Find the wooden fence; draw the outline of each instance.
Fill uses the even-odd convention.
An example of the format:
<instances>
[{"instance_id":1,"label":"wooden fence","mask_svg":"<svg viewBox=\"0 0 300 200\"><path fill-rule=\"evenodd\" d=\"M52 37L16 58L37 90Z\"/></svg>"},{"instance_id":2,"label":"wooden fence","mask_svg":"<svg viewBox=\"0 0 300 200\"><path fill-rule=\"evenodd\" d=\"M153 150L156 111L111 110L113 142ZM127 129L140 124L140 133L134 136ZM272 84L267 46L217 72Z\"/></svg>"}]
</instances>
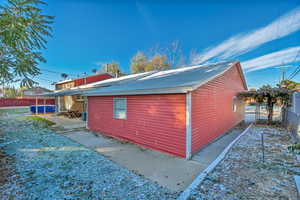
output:
<instances>
[{"instance_id":1,"label":"wooden fence","mask_svg":"<svg viewBox=\"0 0 300 200\"><path fill-rule=\"evenodd\" d=\"M0 107L6 107L23 106L27 106L36 105L36 99L34 98L19 99L15 98L0 98ZM55 105L55 99L46 99L40 98L42 99L37 99L37 100L38 105L45 105L43 104L50 105Z\"/></svg>"}]
</instances>

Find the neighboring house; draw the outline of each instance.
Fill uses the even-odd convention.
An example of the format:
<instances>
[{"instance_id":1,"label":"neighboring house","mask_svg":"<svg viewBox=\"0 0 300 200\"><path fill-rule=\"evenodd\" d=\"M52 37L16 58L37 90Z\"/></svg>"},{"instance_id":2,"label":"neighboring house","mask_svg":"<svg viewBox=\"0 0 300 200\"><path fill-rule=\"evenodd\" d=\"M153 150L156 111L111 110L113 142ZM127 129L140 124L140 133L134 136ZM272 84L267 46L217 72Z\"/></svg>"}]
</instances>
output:
<instances>
[{"instance_id":1,"label":"neighboring house","mask_svg":"<svg viewBox=\"0 0 300 200\"><path fill-rule=\"evenodd\" d=\"M117 79L111 79L99 82L96 88L81 91L81 94L88 97L88 114L87 127L91 130L110 136L132 142L139 145L189 159L191 155L233 127L244 119L244 103L235 97L238 93L247 89L246 83L244 77L239 61L231 61L212 64L187 67L177 69L158 72L150 72L133 75L128 75L135 78L120 77L124 80Z\"/></svg>"},{"instance_id":2,"label":"neighboring house","mask_svg":"<svg viewBox=\"0 0 300 200\"><path fill-rule=\"evenodd\" d=\"M101 73L103 74L99 74L83 77L70 80L66 80L59 82L55 83L56 95L56 104L58 108L58 111L61 112L70 110L74 110L80 112L84 112L85 110L85 100L81 95L68 93L68 92L81 87L82 86L91 86L92 88L93 83L94 83L108 79L112 78L113 77L111 74L107 73Z\"/></svg>"},{"instance_id":3,"label":"neighboring house","mask_svg":"<svg viewBox=\"0 0 300 200\"><path fill-rule=\"evenodd\" d=\"M29 88L22 91L22 95L21 98L42 98L39 96L37 96L45 93L53 92L51 90L41 87L31 87L33 88Z\"/></svg>"}]
</instances>

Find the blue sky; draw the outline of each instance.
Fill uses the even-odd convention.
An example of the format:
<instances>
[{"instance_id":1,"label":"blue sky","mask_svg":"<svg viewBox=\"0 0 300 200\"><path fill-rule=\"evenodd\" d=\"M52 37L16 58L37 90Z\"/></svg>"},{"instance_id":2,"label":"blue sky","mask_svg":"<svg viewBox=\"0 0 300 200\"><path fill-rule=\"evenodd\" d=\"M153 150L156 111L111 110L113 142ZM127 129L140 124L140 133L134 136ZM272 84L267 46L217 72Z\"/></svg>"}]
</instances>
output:
<instances>
[{"instance_id":1,"label":"blue sky","mask_svg":"<svg viewBox=\"0 0 300 200\"><path fill-rule=\"evenodd\" d=\"M277 64L289 65L285 73L290 74L296 67L300 60L300 55L296 56L300 50L300 12L298 8L300 1L296 0L248 1L207 1L177 0L173 1L161 0L144 1L72 0L48 0L45 9L46 14L55 16L55 21L53 27L53 38L49 39L48 49L44 51L44 55L47 60L47 64L41 64L43 74L35 79L43 86L51 88L50 82L60 80L60 74L52 72L63 72L76 76L85 72L91 75L91 70L97 67L97 62L108 62L115 61L119 62L122 69L125 73L130 73L130 59L138 50L145 51L157 44L164 46L175 40L180 41L184 53L187 57L192 49L197 49L198 55L194 60L196 64L221 60L238 59L242 62L249 87L258 87L263 84L269 84L273 85L278 82L280 69ZM300 81L300 73L293 79ZM49 72L43 69L54 71Z\"/></svg>"}]
</instances>

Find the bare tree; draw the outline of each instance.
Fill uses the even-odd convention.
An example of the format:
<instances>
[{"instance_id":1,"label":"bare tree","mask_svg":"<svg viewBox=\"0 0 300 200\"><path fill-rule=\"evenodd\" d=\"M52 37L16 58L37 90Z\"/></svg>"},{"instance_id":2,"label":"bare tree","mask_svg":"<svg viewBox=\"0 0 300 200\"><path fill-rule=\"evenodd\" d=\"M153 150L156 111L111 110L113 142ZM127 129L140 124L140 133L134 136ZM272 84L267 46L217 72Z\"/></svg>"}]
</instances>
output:
<instances>
[{"instance_id":1,"label":"bare tree","mask_svg":"<svg viewBox=\"0 0 300 200\"><path fill-rule=\"evenodd\" d=\"M194 48L192 49L191 50L189 56L189 64L195 64L194 61L195 63L195 58L198 56L197 51L198 50Z\"/></svg>"},{"instance_id":2,"label":"bare tree","mask_svg":"<svg viewBox=\"0 0 300 200\"><path fill-rule=\"evenodd\" d=\"M101 70L102 72L106 72L110 73L116 77L119 77L121 73L121 72L120 68L119 63L115 62L117 61L113 61L110 63L102 63L101 66Z\"/></svg>"},{"instance_id":3,"label":"bare tree","mask_svg":"<svg viewBox=\"0 0 300 200\"><path fill-rule=\"evenodd\" d=\"M166 48L166 54L168 64L173 67L176 67L179 61L181 56L183 56L182 47L180 42L178 41L180 40L178 40L171 42Z\"/></svg>"},{"instance_id":4,"label":"bare tree","mask_svg":"<svg viewBox=\"0 0 300 200\"><path fill-rule=\"evenodd\" d=\"M153 47L146 51L146 57L151 58L152 58L156 55L160 55L166 58L166 62L172 69L172 67L175 68L180 66L179 63L180 62L182 63L184 59L182 48L181 44L179 40L177 40L168 44L164 47L163 47L158 43Z\"/></svg>"}]
</instances>

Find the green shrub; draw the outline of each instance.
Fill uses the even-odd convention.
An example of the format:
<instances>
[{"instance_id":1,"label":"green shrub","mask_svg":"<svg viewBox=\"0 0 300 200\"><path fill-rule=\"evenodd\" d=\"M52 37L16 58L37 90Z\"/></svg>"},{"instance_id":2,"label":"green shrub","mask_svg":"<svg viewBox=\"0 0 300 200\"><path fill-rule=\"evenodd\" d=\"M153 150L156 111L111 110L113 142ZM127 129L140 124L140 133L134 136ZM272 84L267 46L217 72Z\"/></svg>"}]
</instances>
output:
<instances>
[{"instance_id":1,"label":"green shrub","mask_svg":"<svg viewBox=\"0 0 300 200\"><path fill-rule=\"evenodd\" d=\"M38 116L28 116L25 118L34 122L32 123L36 126L41 126L46 127L53 126L55 123L42 117Z\"/></svg>"},{"instance_id":2,"label":"green shrub","mask_svg":"<svg viewBox=\"0 0 300 200\"><path fill-rule=\"evenodd\" d=\"M288 150L294 152L296 150L300 150L300 143L296 143L298 144L295 144L288 146Z\"/></svg>"}]
</instances>

